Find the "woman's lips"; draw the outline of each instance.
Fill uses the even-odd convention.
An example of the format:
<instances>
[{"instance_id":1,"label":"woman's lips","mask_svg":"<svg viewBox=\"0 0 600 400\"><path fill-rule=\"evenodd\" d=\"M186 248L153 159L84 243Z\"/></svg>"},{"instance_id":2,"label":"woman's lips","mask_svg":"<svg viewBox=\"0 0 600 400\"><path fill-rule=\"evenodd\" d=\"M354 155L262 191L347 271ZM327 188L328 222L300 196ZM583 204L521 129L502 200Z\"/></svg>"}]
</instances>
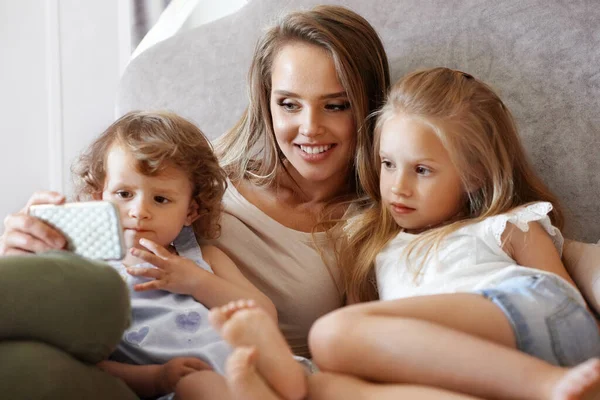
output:
<instances>
[{"instance_id":1,"label":"woman's lips","mask_svg":"<svg viewBox=\"0 0 600 400\"><path fill-rule=\"evenodd\" d=\"M299 145L295 145L300 155L305 161L309 161L313 162L317 161L321 161L329 157L332 152L337 146L334 143L329 145L311 146ZM312 150L308 151L315 151L314 153L308 152L304 150L308 148Z\"/></svg>"}]
</instances>

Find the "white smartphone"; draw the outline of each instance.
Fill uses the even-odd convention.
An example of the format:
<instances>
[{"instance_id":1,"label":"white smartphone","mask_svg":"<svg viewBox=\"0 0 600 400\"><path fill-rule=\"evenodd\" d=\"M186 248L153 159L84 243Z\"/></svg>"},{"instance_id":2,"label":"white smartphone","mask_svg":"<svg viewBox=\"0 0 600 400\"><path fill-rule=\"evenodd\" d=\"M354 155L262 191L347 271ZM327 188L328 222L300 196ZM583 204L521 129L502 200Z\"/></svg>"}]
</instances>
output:
<instances>
[{"instance_id":1,"label":"white smartphone","mask_svg":"<svg viewBox=\"0 0 600 400\"><path fill-rule=\"evenodd\" d=\"M119 260L124 258L126 251L123 236L123 232L118 211L115 205L106 201L91 201L87 202L77 202L60 205L34 205L30 207L29 214L44 221L62 233L68 241L67 250L87 258L103 260Z\"/></svg>"}]
</instances>

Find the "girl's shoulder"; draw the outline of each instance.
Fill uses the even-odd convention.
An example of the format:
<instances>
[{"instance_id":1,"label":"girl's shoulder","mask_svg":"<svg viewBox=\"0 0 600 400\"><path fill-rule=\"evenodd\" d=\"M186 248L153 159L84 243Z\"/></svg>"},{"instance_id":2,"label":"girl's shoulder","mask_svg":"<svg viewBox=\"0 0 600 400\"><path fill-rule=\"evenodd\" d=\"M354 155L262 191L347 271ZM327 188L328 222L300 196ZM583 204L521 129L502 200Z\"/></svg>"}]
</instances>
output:
<instances>
[{"instance_id":1,"label":"girl's shoulder","mask_svg":"<svg viewBox=\"0 0 600 400\"><path fill-rule=\"evenodd\" d=\"M487 235L489 239L494 241L496 245L502 246L503 236L509 223L512 225L511 229L518 229L523 232L528 232L530 223L535 222L539 223L540 225L553 240L558 250L562 249L564 240L559 229L552 225L549 214L553 207L551 203L547 202L534 202L517 207L505 213L490 217L475 225L481 225L475 228L480 235Z\"/></svg>"}]
</instances>

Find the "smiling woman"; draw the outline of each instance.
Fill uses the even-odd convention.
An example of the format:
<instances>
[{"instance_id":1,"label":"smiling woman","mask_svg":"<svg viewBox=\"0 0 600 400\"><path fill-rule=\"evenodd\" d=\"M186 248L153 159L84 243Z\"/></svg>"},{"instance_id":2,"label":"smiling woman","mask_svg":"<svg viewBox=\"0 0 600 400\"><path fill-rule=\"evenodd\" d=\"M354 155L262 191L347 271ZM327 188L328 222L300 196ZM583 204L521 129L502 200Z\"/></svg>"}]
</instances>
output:
<instances>
[{"instance_id":1,"label":"smiling woman","mask_svg":"<svg viewBox=\"0 0 600 400\"><path fill-rule=\"evenodd\" d=\"M301 43L290 43L282 48L274 59L273 63L271 99L270 103L275 137L291 178L300 188L310 186L314 187L319 186L319 191L327 196L335 194L345 187L355 147L355 123L347 94L339 81L331 55L326 51L314 45ZM307 70L311 72L310 76L306 76Z\"/></svg>"},{"instance_id":2,"label":"smiling woman","mask_svg":"<svg viewBox=\"0 0 600 400\"><path fill-rule=\"evenodd\" d=\"M344 304L333 241L322 223L324 212L340 218L345 211L345 202L360 196L364 192L357 184L358 165L371 162L369 154L372 145L373 125L365 118L382 105L389 82L389 69L383 46L377 34L364 18L345 8L333 6L320 6L307 11L293 12L284 16L258 40L249 73L249 105L236 125L215 143L216 151L231 182L225 194L222 235L213 242L227 254L253 283L273 300L279 312L279 326L295 354L309 357L307 338L309 329L316 318Z\"/></svg>"}]
</instances>

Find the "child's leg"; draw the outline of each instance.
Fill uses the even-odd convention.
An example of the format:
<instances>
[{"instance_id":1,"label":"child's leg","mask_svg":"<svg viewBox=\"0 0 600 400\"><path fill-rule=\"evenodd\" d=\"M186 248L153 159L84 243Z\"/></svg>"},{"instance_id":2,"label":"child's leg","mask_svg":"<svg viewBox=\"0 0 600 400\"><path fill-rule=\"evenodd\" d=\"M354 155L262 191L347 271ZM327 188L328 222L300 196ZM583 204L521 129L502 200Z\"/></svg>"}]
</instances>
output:
<instances>
[{"instance_id":1,"label":"child's leg","mask_svg":"<svg viewBox=\"0 0 600 400\"><path fill-rule=\"evenodd\" d=\"M225 378L214 371L205 370L192 373L182 378L177 385L175 391L175 399L180 400L234 400L231 394Z\"/></svg>"},{"instance_id":2,"label":"child's leg","mask_svg":"<svg viewBox=\"0 0 600 400\"><path fill-rule=\"evenodd\" d=\"M236 348L243 347L253 347L257 350L256 361L256 367L259 373L277 395L284 399L303 399L306 395L306 377L303 367L293 359L293 355L278 327L264 310L254 307L253 303L241 302L233 302L226 306L212 309L210 314L211 322L229 344Z\"/></svg>"},{"instance_id":3,"label":"child's leg","mask_svg":"<svg viewBox=\"0 0 600 400\"><path fill-rule=\"evenodd\" d=\"M597 362L582 366L568 374L569 370L555 366L515 350L515 338L510 324L501 309L479 294L457 294L417 297L393 301L368 303L347 307L318 320L312 329L309 340L315 363L324 370L349 374L375 381L433 385L486 398L529 399L559 399L555 394L561 384L571 388L571 393L583 393L600 380L600 368ZM561 398L584 398L575 396Z\"/></svg>"},{"instance_id":4,"label":"child's leg","mask_svg":"<svg viewBox=\"0 0 600 400\"><path fill-rule=\"evenodd\" d=\"M407 385L393 384L374 384L352 377L328 373L318 373L308 376L309 391L308 400L395 400L400 399L423 400L476 400L473 397L452 393L437 389ZM228 360L227 369L227 378L235 400L283 400L269 386L257 370L255 364L256 350L251 348L238 347Z\"/></svg>"},{"instance_id":5,"label":"child's leg","mask_svg":"<svg viewBox=\"0 0 600 400\"><path fill-rule=\"evenodd\" d=\"M387 384L367 382L358 378L331 373L321 372L309 377L309 393L308 400L363 400L396 400L400 399L421 400L474 400L477 398L461 394L449 392L445 390L421 386L402 384Z\"/></svg>"}]
</instances>

